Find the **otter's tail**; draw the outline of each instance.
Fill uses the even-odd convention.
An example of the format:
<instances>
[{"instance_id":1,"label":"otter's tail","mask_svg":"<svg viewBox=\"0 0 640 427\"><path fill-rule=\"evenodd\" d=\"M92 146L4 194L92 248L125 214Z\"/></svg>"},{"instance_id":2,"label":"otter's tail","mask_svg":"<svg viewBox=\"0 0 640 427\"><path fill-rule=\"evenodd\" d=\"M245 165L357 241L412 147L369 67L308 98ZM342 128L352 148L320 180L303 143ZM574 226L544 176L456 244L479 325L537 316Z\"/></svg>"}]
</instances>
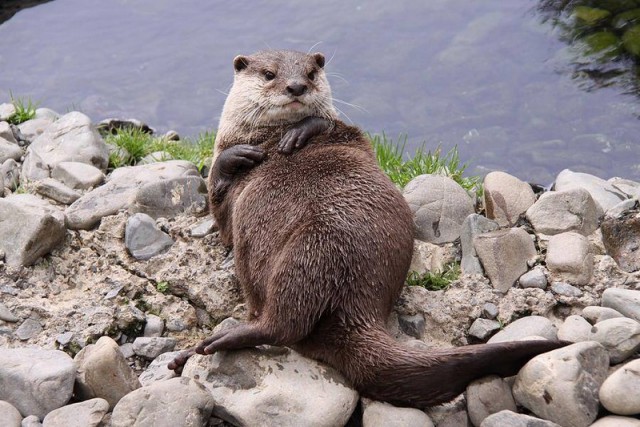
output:
<instances>
[{"instance_id":1,"label":"otter's tail","mask_svg":"<svg viewBox=\"0 0 640 427\"><path fill-rule=\"evenodd\" d=\"M474 345L445 349L421 350L403 346L397 342L382 329L367 332L367 339L359 340L359 343L344 349L349 355L343 359L346 365L356 362L357 366L346 366L346 375L350 377L363 396L400 406L427 407L447 402L462 393L471 381L489 375L510 376L516 374L522 366L534 356L559 348L568 344L560 341L535 340ZM353 377L352 373L365 374Z\"/></svg>"}]
</instances>

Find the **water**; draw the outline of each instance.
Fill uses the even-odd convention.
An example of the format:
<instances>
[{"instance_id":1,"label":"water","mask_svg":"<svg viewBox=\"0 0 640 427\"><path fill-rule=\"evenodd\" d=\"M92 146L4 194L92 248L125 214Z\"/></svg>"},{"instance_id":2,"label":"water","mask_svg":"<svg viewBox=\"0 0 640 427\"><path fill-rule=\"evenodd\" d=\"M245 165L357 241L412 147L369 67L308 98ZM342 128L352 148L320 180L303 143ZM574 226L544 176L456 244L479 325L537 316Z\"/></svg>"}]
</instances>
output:
<instances>
[{"instance_id":1,"label":"water","mask_svg":"<svg viewBox=\"0 0 640 427\"><path fill-rule=\"evenodd\" d=\"M427 2L375 0L369 1L331 0L320 2L274 1L232 2L185 0L57 0L21 11L0 26L0 100L8 100L10 90L16 96L28 97L60 112L79 109L97 121L112 116L139 118L162 132L173 128L186 137L215 128L232 76L232 57L271 47L324 52L330 60L327 67L335 96L344 118L371 132L384 132L389 136L408 135L407 152L425 143L427 149L458 147L462 159L471 163L470 173L504 170L526 180L549 184L564 167L605 177L620 176L640 181L640 146L638 139L638 98L620 85L595 84L577 71L575 57L561 35L534 0L431 0Z\"/></svg>"}]
</instances>

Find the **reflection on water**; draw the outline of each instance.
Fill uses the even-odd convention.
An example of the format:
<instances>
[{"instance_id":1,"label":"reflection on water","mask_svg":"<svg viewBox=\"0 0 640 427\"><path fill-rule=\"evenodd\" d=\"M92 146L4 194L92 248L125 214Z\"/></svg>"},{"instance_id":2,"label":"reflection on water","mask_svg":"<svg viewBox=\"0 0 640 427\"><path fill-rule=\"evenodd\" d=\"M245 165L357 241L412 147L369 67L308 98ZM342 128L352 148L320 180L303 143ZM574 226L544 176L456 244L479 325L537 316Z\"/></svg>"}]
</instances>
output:
<instances>
[{"instance_id":1,"label":"reflection on water","mask_svg":"<svg viewBox=\"0 0 640 427\"><path fill-rule=\"evenodd\" d=\"M134 116L163 131L174 129L187 136L215 127L232 75L232 57L269 47L324 51L331 60L327 65L333 90L346 117L370 132L408 133L410 149L426 141L428 148L458 146L462 159L472 161L471 173L502 169L524 179L547 184L565 167L609 177L617 175L640 180L640 146L638 142L638 100L626 86L610 83L625 78L626 59L577 67L570 29L563 27L568 1L560 2L524 0L431 0L427 2L374 0L328 0L317 4L287 0L239 2L184 0L58 0L22 11L0 26L0 99L8 99L8 92L29 97L61 112L79 108L95 120L111 116Z\"/></svg>"}]
</instances>

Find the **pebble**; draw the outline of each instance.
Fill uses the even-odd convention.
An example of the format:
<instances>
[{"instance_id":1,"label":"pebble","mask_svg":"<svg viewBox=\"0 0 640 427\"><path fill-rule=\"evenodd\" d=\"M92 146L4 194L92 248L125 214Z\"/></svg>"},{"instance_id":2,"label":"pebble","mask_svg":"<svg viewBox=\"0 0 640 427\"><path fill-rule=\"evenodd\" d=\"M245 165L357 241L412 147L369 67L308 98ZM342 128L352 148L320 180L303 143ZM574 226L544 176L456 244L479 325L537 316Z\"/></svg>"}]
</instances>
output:
<instances>
[{"instance_id":1,"label":"pebble","mask_svg":"<svg viewBox=\"0 0 640 427\"><path fill-rule=\"evenodd\" d=\"M139 260L147 260L159 254L168 250L174 243L173 239L157 227L155 220L148 215L141 213L137 213L130 217L126 224L125 235L125 245L133 257Z\"/></svg>"},{"instance_id":2,"label":"pebble","mask_svg":"<svg viewBox=\"0 0 640 427\"><path fill-rule=\"evenodd\" d=\"M565 281L578 285L583 285L588 283L592 277L593 269L593 256L590 250L588 239L579 233L573 232L567 232L551 236L548 242L546 258L546 264L549 271L561 280Z\"/></svg>"},{"instance_id":3,"label":"pebble","mask_svg":"<svg viewBox=\"0 0 640 427\"><path fill-rule=\"evenodd\" d=\"M404 427L408 426L423 427L434 427L434 424L427 414L418 409L397 407L391 405L383 402L372 401L368 399L363 399L363 404L362 427Z\"/></svg>"},{"instance_id":4,"label":"pebble","mask_svg":"<svg viewBox=\"0 0 640 427\"><path fill-rule=\"evenodd\" d=\"M140 383L144 386L148 386L155 382L177 377L175 371L168 369L167 364L182 352L180 351L173 351L164 353L155 358L144 371L140 374L139 379Z\"/></svg>"},{"instance_id":5,"label":"pebble","mask_svg":"<svg viewBox=\"0 0 640 427\"><path fill-rule=\"evenodd\" d=\"M13 323L18 321L21 320L10 311L4 304L0 303L0 320Z\"/></svg>"},{"instance_id":6,"label":"pebble","mask_svg":"<svg viewBox=\"0 0 640 427\"><path fill-rule=\"evenodd\" d=\"M494 220L502 227L510 227L514 226L521 214L525 213L534 203L536 199L535 195L530 185L511 175L500 171L492 171L486 175L483 182L484 190L484 203L487 218Z\"/></svg>"},{"instance_id":7,"label":"pebble","mask_svg":"<svg viewBox=\"0 0 640 427\"><path fill-rule=\"evenodd\" d=\"M398 316L399 325L401 330L406 334L415 338L419 339L423 336L425 329L425 319L423 314L421 313L414 315L402 315Z\"/></svg>"},{"instance_id":8,"label":"pebble","mask_svg":"<svg viewBox=\"0 0 640 427\"><path fill-rule=\"evenodd\" d=\"M607 307L593 306L586 306L582 311L582 315L586 320L592 324L595 324L601 321L610 319L614 318L625 317L621 313L616 310Z\"/></svg>"},{"instance_id":9,"label":"pebble","mask_svg":"<svg viewBox=\"0 0 640 427\"><path fill-rule=\"evenodd\" d=\"M474 426L480 426L483 420L492 414L497 413L503 410L508 410L513 412L517 412L517 407L509 385L503 378L493 375L478 379L467 386L466 392L467 408L470 420Z\"/></svg>"},{"instance_id":10,"label":"pebble","mask_svg":"<svg viewBox=\"0 0 640 427\"><path fill-rule=\"evenodd\" d=\"M603 214L601 207L594 201L589 192L581 188L577 188L564 191L550 191L542 194L536 203L527 210L526 215L538 234L553 235L570 231L574 231L586 236L594 232L598 227L598 223Z\"/></svg>"},{"instance_id":11,"label":"pebble","mask_svg":"<svg viewBox=\"0 0 640 427\"><path fill-rule=\"evenodd\" d=\"M602 295L602 306L614 309L616 310L625 316L640 322L640 290L635 290L612 288L607 288Z\"/></svg>"},{"instance_id":12,"label":"pebble","mask_svg":"<svg viewBox=\"0 0 640 427\"><path fill-rule=\"evenodd\" d=\"M73 332L67 332L57 335L56 340L60 345L65 346L70 343L73 337Z\"/></svg>"},{"instance_id":13,"label":"pebble","mask_svg":"<svg viewBox=\"0 0 640 427\"><path fill-rule=\"evenodd\" d=\"M37 416L33 415L32 415L25 417L22 421L21 427L42 427L42 424Z\"/></svg>"},{"instance_id":14,"label":"pebble","mask_svg":"<svg viewBox=\"0 0 640 427\"><path fill-rule=\"evenodd\" d=\"M538 336L550 340L557 340L557 330L550 320L545 317L539 316L528 316L516 320L507 326L502 330L489 339L488 343L492 343L513 341L532 336Z\"/></svg>"},{"instance_id":15,"label":"pebble","mask_svg":"<svg viewBox=\"0 0 640 427\"><path fill-rule=\"evenodd\" d=\"M101 170L92 165L80 162L69 161L58 163L53 169L50 176L72 189L81 190L86 190L104 182L105 176Z\"/></svg>"},{"instance_id":16,"label":"pebble","mask_svg":"<svg viewBox=\"0 0 640 427\"><path fill-rule=\"evenodd\" d=\"M577 315L571 315L565 319L565 320L558 330L558 339L565 341L576 343L577 342L588 341L591 337L591 331L592 327L590 323L582 317Z\"/></svg>"},{"instance_id":17,"label":"pebble","mask_svg":"<svg viewBox=\"0 0 640 427\"><path fill-rule=\"evenodd\" d=\"M534 268L522 275L518 280L521 287L526 288L534 288L545 289L547 286L547 280L546 276L544 272L541 268Z\"/></svg>"},{"instance_id":18,"label":"pebble","mask_svg":"<svg viewBox=\"0 0 640 427\"><path fill-rule=\"evenodd\" d=\"M477 255L473 241L474 237L480 234L500 229L499 224L495 221L489 219L484 216L475 213L468 216L463 222L461 228L460 244L462 252L461 269L464 274L484 274L484 270Z\"/></svg>"},{"instance_id":19,"label":"pebble","mask_svg":"<svg viewBox=\"0 0 640 427\"><path fill-rule=\"evenodd\" d=\"M589 427L640 427L640 420L635 418L624 417L615 415L610 415L599 419Z\"/></svg>"},{"instance_id":20,"label":"pebble","mask_svg":"<svg viewBox=\"0 0 640 427\"><path fill-rule=\"evenodd\" d=\"M36 182L35 190L37 193L63 204L70 204L80 198L81 194L58 181L52 178L46 178Z\"/></svg>"},{"instance_id":21,"label":"pebble","mask_svg":"<svg viewBox=\"0 0 640 427\"><path fill-rule=\"evenodd\" d=\"M11 404L5 401L0 400L0 419L3 427L20 427L23 418L19 411Z\"/></svg>"},{"instance_id":22,"label":"pebble","mask_svg":"<svg viewBox=\"0 0 640 427\"><path fill-rule=\"evenodd\" d=\"M136 355L144 357L148 359L154 359L163 353L173 351L177 343L174 338L164 337L137 337L133 343L133 349Z\"/></svg>"},{"instance_id":23,"label":"pebble","mask_svg":"<svg viewBox=\"0 0 640 427\"><path fill-rule=\"evenodd\" d=\"M612 364L617 364L627 359L636 351L640 348L640 323L628 318L616 318L605 320L598 323L593 326L591 334L591 339L600 343L606 348L609 353Z\"/></svg>"},{"instance_id":24,"label":"pebble","mask_svg":"<svg viewBox=\"0 0 640 427\"><path fill-rule=\"evenodd\" d=\"M503 411L490 415L480 424L480 427L563 427L551 421L541 419L507 410L503 410Z\"/></svg>"},{"instance_id":25,"label":"pebble","mask_svg":"<svg viewBox=\"0 0 640 427\"><path fill-rule=\"evenodd\" d=\"M217 224L213 218L206 218L206 219L199 221L190 228L190 234L192 237L201 238L217 230Z\"/></svg>"},{"instance_id":26,"label":"pebble","mask_svg":"<svg viewBox=\"0 0 640 427\"><path fill-rule=\"evenodd\" d=\"M15 333L18 338L23 341L26 341L36 336L42 332L42 326L40 322L34 319L28 318L19 326Z\"/></svg>"},{"instance_id":27,"label":"pebble","mask_svg":"<svg viewBox=\"0 0 640 427\"><path fill-rule=\"evenodd\" d=\"M469 335L478 339L484 341L494 332L500 329L501 325L498 321L486 319L479 318L474 321L469 329Z\"/></svg>"},{"instance_id":28,"label":"pebble","mask_svg":"<svg viewBox=\"0 0 640 427\"><path fill-rule=\"evenodd\" d=\"M68 405L54 410L47 414L43 421L43 427L96 427L100 425L109 409L109 404L106 400L99 398L95 398L81 402Z\"/></svg>"},{"instance_id":29,"label":"pebble","mask_svg":"<svg viewBox=\"0 0 640 427\"><path fill-rule=\"evenodd\" d=\"M485 305L484 303L482 310L482 314L485 318L490 319L494 319L498 316L499 312L498 308L495 304L491 303L486 303Z\"/></svg>"},{"instance_id":30,"label":"pebble","mask_svg":"<svg viewBox=\"0 0 640 427\"><path fill-rule=\"evenodd\" d=\"M606 409L615 414L620 415L635 415L640 414L640 358L625 364L613 373L605 380L600 389L599 394L601 403Z\"/></svg>"},{"instance_id":31,"label":"pebble","mask_svg":"<svg viewBox=\"0 0 640 427\"><path fill-rule=\"evenodd\" d=\"M155 315L151 314L146 314L146 321L144 330L143 335L145 337L160 337L164 331L164 324L163 320L159 317Z\"/></svg>"},{"instance_id":32,"label":"pebble","mask_svg":"<svg viewBox=\"0 0 640 427\"><path fill-rule=\"evenodd\" d=\"M582 296L583 292L578 288L567 283L563 282L553 282L551 286L551 290L555 293L562 296L571 297L578 297Z\"/></svg>"}]
</instances>

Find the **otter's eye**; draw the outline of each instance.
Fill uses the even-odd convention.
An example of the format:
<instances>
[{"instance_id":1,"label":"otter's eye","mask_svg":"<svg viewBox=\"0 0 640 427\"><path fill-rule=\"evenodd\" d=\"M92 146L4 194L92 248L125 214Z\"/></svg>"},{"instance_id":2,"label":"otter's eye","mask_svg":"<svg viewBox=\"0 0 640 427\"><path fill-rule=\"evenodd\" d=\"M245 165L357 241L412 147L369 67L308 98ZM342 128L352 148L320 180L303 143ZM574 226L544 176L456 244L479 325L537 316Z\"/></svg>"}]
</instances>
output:
<instances>
[{"instance_id":1,"label":"otter's eye","mask_svg":"<svg viewBox=\"0 0 640 427\"><path fill-rule=\"evenodd\" d=\"M274 73L270 71L264 71L263 74L266 80L269 81L275 79L276 76L275 73Z\"/></svg>"},{"instance_id":2,"label":"otter's eye","mask_svg":"<svg viewBox=\"0 0 640 427\"><path fill-rule=\"evenodd\" d=\"M309 80L313 81L315 79L316 75L316 71L314 71L310 72L307 76L309 79Z\"/></svg>"}]
</instances>

